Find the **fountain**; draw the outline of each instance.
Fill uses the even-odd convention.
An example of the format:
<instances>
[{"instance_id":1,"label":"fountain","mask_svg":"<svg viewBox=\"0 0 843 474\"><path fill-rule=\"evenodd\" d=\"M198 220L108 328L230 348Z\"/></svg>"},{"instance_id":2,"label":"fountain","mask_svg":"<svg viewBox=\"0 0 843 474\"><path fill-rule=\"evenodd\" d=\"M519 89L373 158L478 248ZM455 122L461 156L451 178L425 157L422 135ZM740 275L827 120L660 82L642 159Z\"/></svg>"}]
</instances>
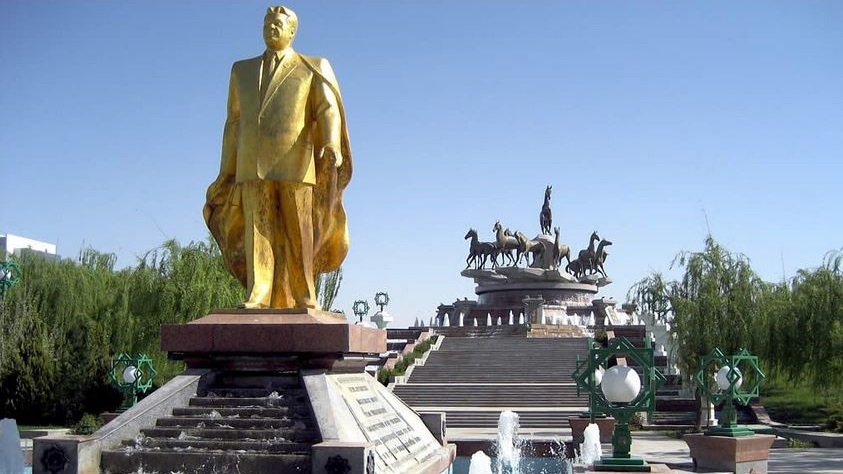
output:
<instances>
[{"instance_id":1,"label":"fountain","mask_svg":"<svg viewBox=\"0 0 843 474\"><path fill-rule=\"evenodd\" d=\"M476 451L471 457L469 470L469 474L492 474L491 463L491 459L482 451Z\"/></svg>"},{"instance_id":2,"label":"fountain","mask_svg":"<svg viewBox=\"0 0 843 474\"><path fill-rule=\"evenodd\" d=\"M514 474L520 472L522 441L518 438L519 418L515 412L509 411L505 411L500 413L498 424L497 454L496 461L497 470L498 474Z\"/></svg>"},{"instance_id":3,"label":"fountain","mask_svg":"<svg viewBox=\"0 0 843 474\"><path fill-rule=\"evenodd\" d=\"M600 442L600 433L598 425L594 423L590 423L584 430L584 440L580 447L580 453L576 460L577 464L583 464L590 465L600 460L602 456L602 448Z\"/></svg>"},{"instance_id":4,"label":"fountain","mask_svg":"<svg viewBox=\"0 0 843 474\"><path fill-rule=\"evenodd\" d=\"M564 474L573 473L573 464L591 464L602 456L599 429L597 425L592 423L586 429L584 434L585 440L580 447L580 454L570 461L566 456L564 443L559 443L559 451L551 450L553 456L545 457L539 457L531 456L532 449L529 443L518 435L519 423L519 418L517 414L511 411L503 411L499 417L497 439L494 448L495 458L491 459L482 451L477 451L471 456L468 474Z\"/></svg>"}]
</instances>

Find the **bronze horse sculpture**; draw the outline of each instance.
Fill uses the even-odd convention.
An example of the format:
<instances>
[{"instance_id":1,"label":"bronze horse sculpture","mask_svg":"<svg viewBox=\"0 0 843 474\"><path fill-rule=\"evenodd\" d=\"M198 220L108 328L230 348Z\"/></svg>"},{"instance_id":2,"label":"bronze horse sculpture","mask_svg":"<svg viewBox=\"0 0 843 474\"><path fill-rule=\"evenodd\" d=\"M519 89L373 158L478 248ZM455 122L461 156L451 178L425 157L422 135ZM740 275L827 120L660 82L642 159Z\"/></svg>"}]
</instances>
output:
<instances>
[{"instance_id":1,"label":"bronze horse sculpture","mask_svg":"<svg viewBox=\"0 0 843 474\"><path fill-rule=\"evenodd\" d=\"M506 233L503 229L499 221L497 221L494 226L492 231L496 233L496 245L501 254L502 258L501 264L503 265L508 258L510 264L517 264L517 263L512 255L512 251L519 248L519 241L514 237L506 235Z\"/></svg>"},{"instance_id":2,"label":"bronze horse sculpture","mask_svg":"<svg viewBox=\"0 0 843 474\"><path fill-rule=\"evenodd\" d=\"M550 235L552 222L551 199L552 186L548 185L546 188L544 200L540 214L540 226L542 234Z\"/></svg>"},{"instance_id":3,"label":"bronze horse sculpture","mask_svg":"<svg viewBox=\"0 0 843 474\"><path fill-rule=\"evenodd\" d=\"M476 269L485 267L487 259L491 259L492 264L492 268L497 267L497 258L499 251L494 242L479 242L477 231L473 229L469 229L463 239L471 239L469 250L469 254L466 260L467 263L466 270L474 263Z\"/></svg>"}]
</instances>

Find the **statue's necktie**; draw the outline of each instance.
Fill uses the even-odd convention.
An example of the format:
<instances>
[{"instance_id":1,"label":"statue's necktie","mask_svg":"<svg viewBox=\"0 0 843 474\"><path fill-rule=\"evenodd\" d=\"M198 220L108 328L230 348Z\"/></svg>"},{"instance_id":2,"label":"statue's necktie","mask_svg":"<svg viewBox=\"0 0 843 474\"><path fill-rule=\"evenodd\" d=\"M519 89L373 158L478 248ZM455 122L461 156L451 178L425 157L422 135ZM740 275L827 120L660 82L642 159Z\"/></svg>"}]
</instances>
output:
<instances>
[{"instance_id":1,"label":"statue's necktie","mask_svg":"<svg viewBox=\"0 0 843 474\"><path fill-rule=\"evenodd\" d=\"M279 61L276 54L270 54L264 62L263 76L261 83L261 89L262 97L265 97L269 84Z\"/></svg>"}]
</instances>

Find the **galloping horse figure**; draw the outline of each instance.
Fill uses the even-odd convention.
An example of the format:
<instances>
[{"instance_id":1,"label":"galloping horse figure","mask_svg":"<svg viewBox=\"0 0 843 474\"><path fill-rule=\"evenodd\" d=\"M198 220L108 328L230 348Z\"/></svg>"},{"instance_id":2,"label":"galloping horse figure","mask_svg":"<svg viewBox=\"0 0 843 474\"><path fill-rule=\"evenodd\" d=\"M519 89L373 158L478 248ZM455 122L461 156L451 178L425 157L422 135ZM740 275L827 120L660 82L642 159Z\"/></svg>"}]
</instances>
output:
<instances>
[{"instance_id":1,"label":"galloping horse figure","mask_svg":"<svg viewBox=\"0 0 843 474\"><path fill-rule=\"evenodd\" d=\"M512 251L518 249L519 245L518 241L515 237L507 236L499 221L497 221L494 226L492 231L496 233L496 245L502 256L502 260L501 264L503 265L508 258L510 264L516 264L515 259L512 254Z\"/></svg>"},{"instance_id":2,"label":"galloping horse figure","mask_svg":"<svg viewBox=\"0 0 843 474\"><path fill-rule=\"evenodd\" d=\"M544 200L542 208L540 214L540 226L542 234L550 235L552 222L551 199L552 186L548 185L546 188Z\"/></svg>"},{"instance_id":3,"label":"galloping horse figure","mask_svg":"<svg viewBox=\"0 0 843 474\"><path fill-rule=\"evenodd\" d=\"M579 270L581 270L583 276L587 274L590 270L593 271L594 267L594 263L596 259L595 242L601 239L600 238L595 230L591 235L588 248L580 251L577 258ZM569 263L569 267L576 270L576 266L572 267Z\"/></svg>"},{"instance_id":4,"label":"galloping horse figure","mask_svg":"<svg viewBox=\"0 0 843 474\"><path fill-rule=\"evenodd\" d=\"M602 274L604 278L607 278L607 275L603 266L603 262L604 263L608 254L605 250L605 247L613 244L610 240L602 239L598 245L596 252L596 258L594 264L594 270Z\"/></svg>"},{"instance_id":5,"label":"galloping horse figure","mask_svg":"<svg viewBox=\"0 0 843 474\"><path fill-rule=\"evenodd\" d=\"M515 232L519 245L517 249L517 257L516 264L518 264L523 256L528 267L531 264L529 256L531 253L533 256L533 263L535 263L537 258L539 258L543 252L544 248L540 241L529 239L526 235L519 231Z\"/></svg>"},{"instance_id":6,"label":"galloping horse figure","mask_svg":"<svg viewBox=\"0 0 843 474\"><path fill-rule=\"evenodd\" d=\"M464 238L465 239L471 238L469 254L466 260L467 263L466 270L474 263L475 268L483 268L488 258L491 258L493 268L497 267L497 258L499 251L494 243L490 242L479 242L477 231L470 228Z\"/></svg>"}]
</instances>

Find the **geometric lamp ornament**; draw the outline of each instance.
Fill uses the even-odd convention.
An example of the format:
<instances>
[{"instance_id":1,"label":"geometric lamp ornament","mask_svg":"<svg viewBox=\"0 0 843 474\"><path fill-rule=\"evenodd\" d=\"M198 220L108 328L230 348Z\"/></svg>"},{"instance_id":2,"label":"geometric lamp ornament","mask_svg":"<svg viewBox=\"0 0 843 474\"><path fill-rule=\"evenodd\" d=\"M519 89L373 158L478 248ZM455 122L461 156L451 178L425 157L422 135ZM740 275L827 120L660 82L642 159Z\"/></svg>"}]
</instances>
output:
<instances>
[{"instance_id":1,"label":"geometric lamp ornament","mask_svg":"<svg viewBox=\"0 0 843 474\"><path fill-rule=\"evenodd\" d=\"M651 467L641 458L630 456L631 440L629 421L636 412L652 412L655 408L655 396L657 391L665 381L664 375L655 367L654 352L649 339L645 338L643 348L636 347L627 339L622 337L613 339L606 348L599 347L590 349L586 360L579 362L573 377L578 388L588 391L591 412L605 413L614 417L616 422L612 440L613 451L611 457L603 457L593 465L595 471L626 471L649 472Z\"/></svg>"},{"instance_id":2,"label":"geometric lamp ornament","mask_svg":"<svg viewBox=\"0 0 843 474\"><path fill-rule=\"evenodd\" d=\"M758 365L758 358L742 348L736 355L725 356L719 348L714 348L710 354L701 358L698 372L694 376L695 380L707 399L715 405L723 403L723 408L721 416L721 426L712 428L704 433L708 435L727 436L734 437L751 435L755 433L745 427L737 426L737 413L734 406L735 402L742 405L748 405L752 398L758 397L760 383L765 377Z\"/></svg>"},{"instance_id":3,"label":"geometric lamp ornament","mask_svg":"<svg viewBox=\"0 0 843 474\"><path fill-rule=\"evenodd\" d=\"M117 412L121 413L134 406L137 402L137 397L138 393L144 393L151 388L154 377L157 373L153 367L151 358L142 352L133 357L126 353L121 353L112 360L112 364L109 374L109 378L112 383L123 395L123 401Z\"/></svg>"}]
</instances>

